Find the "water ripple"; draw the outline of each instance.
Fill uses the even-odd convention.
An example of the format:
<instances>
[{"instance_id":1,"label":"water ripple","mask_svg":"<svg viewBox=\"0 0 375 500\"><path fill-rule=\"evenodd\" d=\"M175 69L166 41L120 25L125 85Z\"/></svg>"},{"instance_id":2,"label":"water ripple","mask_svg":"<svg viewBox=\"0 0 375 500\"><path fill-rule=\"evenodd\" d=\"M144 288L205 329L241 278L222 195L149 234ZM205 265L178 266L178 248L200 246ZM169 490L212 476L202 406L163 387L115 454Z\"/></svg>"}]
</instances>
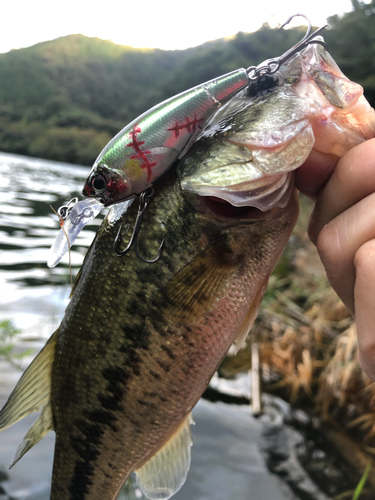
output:
<instances>
[{"instance_id":1,"label":"water ripple","mask_svg":"<svg viewBox=\"0 0 375 500\"><path fill-rule=\"evenodd\" d=\"M17 326L24 327L27 322L24 318L26 308L28 314L33 313L33 323L36 316L43 317L47 314L50 308L57 309L52 296L60 289L67 290L70 282L68 254L55 269L49 269L46 264L48 251L61 228L58 219L51 209L50 205L57 209L75 196L82 200L81 190L89 169L86 167L9 154L0 152L0 244L1 296L0 319L12 319ZM83 230L72 249L71 255L73 275L76 275L101 220L97 219ZM32 304L31 310L27 304Z\"/></svg>"}]
</instances>

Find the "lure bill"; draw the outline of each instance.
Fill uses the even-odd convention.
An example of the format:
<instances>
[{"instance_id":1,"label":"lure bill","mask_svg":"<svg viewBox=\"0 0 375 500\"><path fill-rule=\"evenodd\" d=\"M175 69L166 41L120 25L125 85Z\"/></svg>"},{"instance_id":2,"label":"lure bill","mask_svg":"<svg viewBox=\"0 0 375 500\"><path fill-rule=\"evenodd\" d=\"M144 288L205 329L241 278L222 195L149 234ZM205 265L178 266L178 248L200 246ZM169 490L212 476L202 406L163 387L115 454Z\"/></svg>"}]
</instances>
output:
<instances>
[{"instance_id":1,"label":"lure bill","mask_svg":"<svg viewBox=\"0 0 375 500\"><path fill-rule=\"evenodd\" d=\"M86 199L79 202L76 202L72 205L70 201L67 206L67 210L64 210L65 207L60 207L58 212L63 221L63 230L62 227L49 251L49 254L47 262L48 267L53 268L59 263L61 259L68 251L75 241L78 235L83 228L85 226L99 214L103 208L103 205L94 199Z\"/></svg>"}]
</instances>

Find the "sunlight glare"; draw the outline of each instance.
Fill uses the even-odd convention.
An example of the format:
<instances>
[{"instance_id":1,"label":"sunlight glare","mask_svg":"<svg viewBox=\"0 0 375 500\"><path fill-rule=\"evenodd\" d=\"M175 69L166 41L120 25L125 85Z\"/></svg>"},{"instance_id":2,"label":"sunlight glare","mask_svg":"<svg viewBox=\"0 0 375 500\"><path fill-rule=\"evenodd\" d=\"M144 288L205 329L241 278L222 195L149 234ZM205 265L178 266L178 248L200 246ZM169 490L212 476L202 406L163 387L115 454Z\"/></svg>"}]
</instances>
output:
<instances>
[{"instance_id":1,"label":"sunlight glare","mask_svg":"<svg viewBox=\"0 0 375 500\"><path fill-rule=\"evenodd\" d=\"M22 0L18 2L6 2L2 7L2 29L0 33L0 53L16 48L26 47L42 41L49 40L75 33L81 33L87 36L111 40L118 44L142 47L169 49L183 49L201 44L210 40L234 36L240 31L249 32L255 31L267 21L271 27L281 26L292 14L302 13L308 17L314 26L321 26L326 23L326 18L332 15L350 11L352 7L351 0L310 1L302 0L270 0L266 3L257 2L255 10L248 0L237 0L230 9L215 0L191 0L185 3L168 0L148 1L140 3L127 0L107 0L104 4L85 0L66 0L58 4L45 0ZM302 18L293 21L292 26L305 24Z\"/></svg>"}]
</instances>

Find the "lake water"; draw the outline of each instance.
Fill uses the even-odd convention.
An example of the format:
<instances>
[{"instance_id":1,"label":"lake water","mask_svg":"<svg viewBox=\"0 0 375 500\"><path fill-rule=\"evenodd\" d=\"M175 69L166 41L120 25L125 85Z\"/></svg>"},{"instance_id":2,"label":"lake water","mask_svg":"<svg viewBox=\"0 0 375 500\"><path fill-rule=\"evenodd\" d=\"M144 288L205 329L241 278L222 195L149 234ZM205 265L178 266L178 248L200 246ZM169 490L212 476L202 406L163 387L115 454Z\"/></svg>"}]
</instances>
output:
<instances>
[{"instance_id":1,"label":"lake water","mask_svg":"<svg viewBox=\"0 0 375 500\"><path fill-rule=\"evenodd\" d=\"M68 299L69 291L69 283L68 254L56 268L50 270L46 265L48 250L60 229L58 219L50 207L51 204L56 210L74 196L82 197L80 191L89 168L0 153L0 320L9 318L27 335L48 336L60 320ZM96 219L80 233L71 253L73 273L76 273L100 223L100 219Z\"/></svg>"},{"instance_id":2,"label":"lake water","mask_svg":"<svg viewBox=\"0 0 375 500\"><path fill-rule=\"evenodd\" d=\"M0 153L0 321L10 320L15 327L21 330L16 346L17 353L31 348L34 353L21 361L22 368L26 367L61 321L70 293L68 255L55 269L49 269L46 265L48 250L60 229L58 219L50 207L51 204L56 210L74 196L81 196L79 192L89 169L84 167ZM54 437L52 432L35 449L37 454L29 453L11 472L7 490L19 498L41 498L41 492L49 488ZM25 432L36 417L31 415L0 435L0 467L7 468ZM71 254L73 274L77 273L87 249L100 222L98 218L79 235ZM2 406L22 372L0 358L0 402Z\"/></svg>"},{"instance_id":3,"label":"lake water","mask_svg":"<svg viewBox=\"0 0 375 500\"><path fill-rule=\"evenodd\" d=\"M0 153L0 321L9 320L22 331L16 342L16 352L31 348L34 352L22 361L22 368L26 367L60 322L69 299L70 287L68 256L55 268L49 269L46 265L48 250L61 227L50 205L57 209L75 196L81 197L80 192L89 169L84 167ZM240 406L200 401L193 413L196 424L193 428L192 466L186 483L176 495L174 500L227 500L231 498L238 500L294 500L300 498L312 500L328 500L293 457L293 451L286 453L286 469L295 471L298 487L291 487L267 469L267 448L275 447L275 434L285 449L301 446L304 438L285 424L290 420L291 407L275 398L265 397L266 414L258 419L253 418L248 404ZM53 431L24 456L9 473L9 480L3 484L8 494L19 500L48 500L49 496L54 440ZM35 419L35 415L31 415L0 434L0 469L6 469L27 430ZM71 252L73 275L77 273L100 222L98 217L81 232ZM0 357L0 405L3 405L22 372ZM233 382L240 385L245 395L251 382L245 374L241 379ZM139 498L139 491L135 491L125 498ZM272 436L271 442L267 436L270 431Z\"/></svg>"}]
</instances>

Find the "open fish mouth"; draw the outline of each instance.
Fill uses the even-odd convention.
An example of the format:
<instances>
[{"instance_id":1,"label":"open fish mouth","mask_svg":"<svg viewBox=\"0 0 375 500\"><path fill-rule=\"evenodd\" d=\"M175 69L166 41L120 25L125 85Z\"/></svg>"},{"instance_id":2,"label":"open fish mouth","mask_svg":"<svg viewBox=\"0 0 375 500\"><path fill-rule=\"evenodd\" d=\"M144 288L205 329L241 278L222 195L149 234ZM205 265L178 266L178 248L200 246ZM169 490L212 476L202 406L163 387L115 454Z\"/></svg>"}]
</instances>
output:
<instances>
[{"instance_id":1,"label":"open fish mouth","mask_svg":"<svg viewBox=\"0 0 375 500\"><path fill-rule=\"evenodd\" d=\"M214 215L216 219L229 222L232 221L238 223L238 221L245 222L255 222L265 220L267 220L272 209L264 211L251 205L235 206L228 202L220 198L205 196L199 197L202 206ZM289 202L289 195L288 200Z\"/></svg>"},{"instance_id":2,"label":"open fish mouth","mask_svg":"<svg viewBox=\"0 0 375 500\"><path fill-rule=\"evenodd\" d=\"M256 88L251 84L213 114L187 156L183 159L178 168L182 189L199 195L223 200L236 207L253 207L262 211L285 207L293 190L294 171L304 163L313 149L340 157L353 147L370 138L375 136L375 113L364 97L362 87L346 78L325 48L318 44L312 44L280 67L279 71L262 82L260 77Z\"/></svg>"},{"instance_id":3,"label":"open fish mouth","mask_svg":"<svg viewBox=\"0 0 375 500\"><path fill-rule=\"evenodd\" d=\"M272 208L284 208L288 203L293 187L294 175L292 171L285 174L275 175L264 175L259 180L246 182L231 186L209 186L201 185L199 194L206 197L229 204L234 208L255 208L261 211L266 211ZM239 213L238 209L231 212L228 206L228 213ZM184 189L187 189L185 184Z\"/></svg>"}]
</instances>

